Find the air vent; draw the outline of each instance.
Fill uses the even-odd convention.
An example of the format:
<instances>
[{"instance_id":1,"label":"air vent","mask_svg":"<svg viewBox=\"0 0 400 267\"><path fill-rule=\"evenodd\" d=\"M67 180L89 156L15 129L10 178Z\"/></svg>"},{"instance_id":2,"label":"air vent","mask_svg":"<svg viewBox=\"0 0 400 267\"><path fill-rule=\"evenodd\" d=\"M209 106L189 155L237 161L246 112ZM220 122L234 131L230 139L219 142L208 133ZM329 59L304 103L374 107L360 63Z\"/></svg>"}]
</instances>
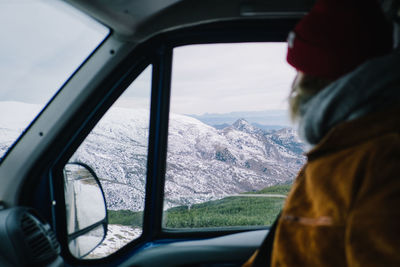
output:
<instances>
[{"instance_id":1,"label":"air vent","mask_svg":"<svg viewBox=\"0 0 400 267\"><path fill-rule=\"evenodd\" d=\"M31 214L26 212L21 217L21 229L25 237L25 242L28 247L30 254L32 258L32 262L39 263L43 263L51 260L58 256L60 251L60 247L58 242L56 238L49 225L41 223L38 219Z\"/></svg>"},{"instance_id":2,"label":"air vent","mask_svg":"<svg viewBox=\"0 0 400 267\"><path fill-rule=\"evenodd\" d=\"M22 216L21 223L21 228L25 236L29 236L35 232L36 230L37 232L37 225L35 221L26 213L25 212Z\"/></svg>"}]
</instances>

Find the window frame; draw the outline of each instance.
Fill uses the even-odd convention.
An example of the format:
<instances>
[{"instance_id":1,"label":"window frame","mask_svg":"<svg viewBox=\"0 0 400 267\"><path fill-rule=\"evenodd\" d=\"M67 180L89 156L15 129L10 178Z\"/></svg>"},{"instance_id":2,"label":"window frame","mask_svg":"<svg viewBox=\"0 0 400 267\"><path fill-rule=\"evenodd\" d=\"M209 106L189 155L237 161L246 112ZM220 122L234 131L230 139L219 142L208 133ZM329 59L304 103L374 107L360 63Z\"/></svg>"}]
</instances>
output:
<instances>
[{"instance_id":1,"label":"window frame","mask_svg":"<svg viewBox=\"0 0 400 267\"><path fill-rule=\"evenodd\" d=\"M252 225L234 226L230 226L218 227L220 226L211 227L183 228L170 228L161 226L160 234L160 238L183 238L185 239L194 237L197 238L206 238L215 237L237 233L251 231L264 230L268 230L272 225ZM173 50L177 48L191 46L221 44L223 45L247 43L260 43L277 42L286 43L286 39L280 40L281 41L273 40L265 41L264 39L262 40L257 39L256 41L220 41L220 37L215 37L216 42L210 39L206 42L199 43L199 42L191 43L193 42L181 42L175 43L174 41L169 44L172 50L172 56L173 54ZM164 188L166 183L165 178L165 172L162 181L163 186ZM170 93L171 95L171 90L174 90L171 83ZM201 37L201 35L206 33L200 33L200 35L195 37ZM162 214L161 221L165 215L166 214ZM192 114L190 111L186 114ZM172 72L173 70L173 66L171 66ZM201 204L205 202L203 202L195 204ZM171 98L169 101L171 105ZM251 36L254 33L250 33ZM164 198L162 200L164 203ZM171 114L171 111L168 112ZM181 113L177 113L178 115ZM166 134L168 135L168 131ZM163 212L165 213L165 209ZM167 148L168 151L168 145Z\"/></svg>"},{"instance_id":2,"label":"window frame","mask_svg":"<svg viewBox=\"0 0 400 267\"><path fill-rule=\"evenodd\" d=\"M58 157L53 160L51 165L42 172L48 179L44 181L50 189L50 196L35 204L36 206L47 205L47 211L52 218L52 223L62 247L62 256L68 263L93 265L116 262L131 254L133 250L151 242L162 239L173 240L201 239L248 231L265 229L269 227L240 227L192 230L168 230L162 228L166 160L167 152L168 127L173 49L180 46L216 43L267 42L285 41L287 34L296 23L298 19L287 19L246 19L239 21L214 22L198 26L194 26L163 33L140 45L106 78L93 97L88 99L69 123L61 137L60 143L56 145ZM150 64L152 64L152 75L149 141L143 228L142 235L114 253L104 258L93 260L83 260L77 259L70 254L67 246L66 235L65 204L49 207L49 200L58 203L65 203L62 173L63 167L72 155L101 118L124 91L142 72ZM36 189L35 193L29 193L29 197L24 197L23 203L36 198L40 192ZM32 188L25 187L22 192L29 192Z\"/></svg>"},{"instance_id":3,"label":"window frame","mask_svg":"<svg viewBox=\"0 0 400 267\"><path fill-rule=\"evenodd\" d=\"M112 33L112 30L108 27L106 27L108 31L104 37L93 49L82 61L72 72L70 76L67 77L60 87L56 89L52 97L50 97L40 109L40 110L33 118L25 127L24 129L7 149L4 153L0 159L0 166L14 148L25 135L32 127L32 126L40 116L46 109L47 107L56 97L63 89L64 87L80 69L84 66L87 61L89 61L99 48L108 40Z\"/></svg>"},{"instance_id":4,"label":"window frame","mask_svg":"<svg viewBox=\"0 0 400 267\"><path fill-rule=\"evenodd\" d=\"M217 27L206 27L200 28L196 31L191 30L178 32L176 36L169 36L166 41L167 47L171 48L172 62L173 60L173 49L183 46L209 44L240 43L273 42L286 42L287 35L297 22L297 19L274 19L258 21L256 19L248 21L223 22ZM160 219L160 227L156 237L160 239L199 239L216 237L243 232L269 229L271 226L241 226L214 228L175 229L163 228L162 225L163 210L161 210ZM165 180L165 170L159 181L164 190ZM166 144L163 161L166 163L167 149L167 144ZM232 30L220 32L219 31L226 26ZM162 197L157 200L164 203L164 197L162 191ZM164 116L164 119L168 120L170 111L168 111L168 116ZM169 98L171 91L171 83L168 92ZM165 134L168 140L168 128ZM169 70L172 74L172 63ZM255 27L249 30L253 23ZM272 30L275 26L276 31ZM189 34L190 38L186 39Z\"/></svg>"},{"instance_id":5,"label":"window frame","mask_svg":"<svg viewBox=\"0 0 400 267\"><path fill-rule=\"evenodd\" d=\"M149 65L153 65L152 70L151 87L154 83L154 77L155 67L154 60L155 56L149 53L137 59L136 64L130 64L132 59L124 63L112 74L106 80L110 81L103 84L101 93L97 96L93 96L97 99L92 101L86 105L83 105L76 120L70 122L71 128L75 130L56 160L49 170L49 178L48 182L50 189L50 199L61 204L52 208L52 223L59 241L62 248L62 257L72 264L81 264L84 262L92 262L96 264L109 257L91 260L79 259L75 258L70 252L68 246L66 216L63 177L63 169L65 165L104 115L130 85ZM145 234L143 229L142 235L128 244L129 247L136 246L141 243L145 242ZM130 251L127 247L123 247L118 252L122 250ZM151 93L151 102L153 102L153 93ZM150 108L150 118L151 116L152 108ZM149 199L146 195L145 202ZM109 256L115 256L115 253ZM146 184L146 192L148 191Z\"/></svg>"}]
</instances>

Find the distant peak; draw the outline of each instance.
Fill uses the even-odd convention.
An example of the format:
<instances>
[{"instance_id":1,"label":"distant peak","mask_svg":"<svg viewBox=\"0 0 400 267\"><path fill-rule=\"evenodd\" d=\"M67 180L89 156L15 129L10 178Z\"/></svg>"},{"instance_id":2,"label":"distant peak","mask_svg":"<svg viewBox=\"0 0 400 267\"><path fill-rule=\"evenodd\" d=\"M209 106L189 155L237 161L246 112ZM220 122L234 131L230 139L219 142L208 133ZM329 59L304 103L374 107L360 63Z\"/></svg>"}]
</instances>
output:
<instances>
[{"instance_id":1,"label":"distant peak","mask_svg":"<svg viewBox=\"0 0 400 267\"><path fill-rule=\"evenodd\" d=\"M251 125L248 121L243 118L238 119L235 123L234 121L233 125L236 128L240 128L244 126L251 126Z\"/></svg>"},{"instance_id":2,"label":"distant peak","mask_svg":"<svg viewBox=\"0 0 400 267\"><path fill-rule=\"evenodd\" d=\"M246 120L242 118L240 119L239 119L232 125L234 129L245 132L250 133L252 133L256 131L255 127L252 125Z\"/></svg>"}]
</instances>

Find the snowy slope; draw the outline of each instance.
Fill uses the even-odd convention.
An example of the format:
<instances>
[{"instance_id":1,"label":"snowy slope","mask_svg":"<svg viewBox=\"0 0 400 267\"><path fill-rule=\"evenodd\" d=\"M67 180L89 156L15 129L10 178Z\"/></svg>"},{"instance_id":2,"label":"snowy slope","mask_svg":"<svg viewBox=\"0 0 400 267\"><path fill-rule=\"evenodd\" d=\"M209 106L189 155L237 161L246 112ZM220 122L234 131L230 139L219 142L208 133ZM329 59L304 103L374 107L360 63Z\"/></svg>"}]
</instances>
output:
<instances>
[{"instance_id":1,"label":"snowy slope","mask_svg":"<svg viewBox=\"0 0 400 267\"><path fill-rule=\"evenodd\" d=\"M108 225L108 230L107 235L104 241L94 250L87 256L86 255L85 259L89 259L102 258L113 253L121 248L133 240L139 238L143 230L139 228L128 227L130 226L116 225Z\"/></svg>"},{"instance_id":2,"label":"snowy slope","mask_svg":"<svg viewBox=\"0 0 400 267\"><path fill-rule=\"evenodd\" d=\"M205 124L194 118L182 115L170 114L165 196L167 200L164 208L179 205L198 203L246 191L258 190L267 186L289 181L294 177L304 161L302 154L304 146L298 139L294 130L289 128L278 130L265 131L250 124L244 120L239 120L229 127L219 130ZM149 119L147 110L137 110L122 108L112 108L98 124L73 156L71 161L80 161L92 166L102 182L106 195L108 207L114 209L142 210L144 205L145 177L146 173ZM2 117L0 123L2 133L7 133L0 135L0 144L8 144L20 129L22 123ZM34 107L30 105L19 103L21 112L17 121L21 121L31 113ZM0 103L0 111L7 108L7 104Z\"/></svg>"},{"instance_id":3,"label":"snowy slope","mask_svg":"<svg viewBox=\"0 0 400 267\"><path fill-rule=\"evenodd\" d=\"M28 104L19 102L6 101L8 102L0 102L0 158L3 156L10 146L14 143L24 130L36 116L39 112L42 107L41 105Z\"/></svg>"},{"instance_id":4,"label":"snowy slope","mask_svg":"<svg viewBox=\"0 0 400 267\"><path fill-rule=\"evenodd\" d=\"M290 147L302 148L303 146L297 138L294 131L290 129L266 132L253 126L244 120L238 120L232 126L219 130L206 125L195 119L180 115L172 114L170 121L170 127L165 193L168 200L166 207L174 205L191 204L221 198L225 196L242 192L261 189L267 186L292 180L304 161L301 151L294 150Z\"/></svg>"},{"instance_id":5,"label":"snowy slope","mask_svg":"<svg viewBox=\"0 0 400 267\"><path fill-rule=\"evenodd\" d=\"M124 209L139 210L143 209L144 203L145 180L147 159L148 133L148 127L149 119L147 110L135 110L123 108L112 108L101 120L79 148L71 160L83 162L91 166L95 171L102 183L106 196L108 207L112 209Z\"/></svg>"},{"instance_id":6,"label":"snowy slope","mask_svg":"<svg viewBox=\"0 0 400 267\"><path fill-rule=\"evenodd\" d=\"M244 120L239 120L230 127L218 130L195 119L184 115L171 114L169 131L165 196L166 200L164 208L168 208L172 206L198 203L246 191L258 190L267 186L289 181L294 177L304 160L300 152L291 148L301 149L303 145L297 139L293 130L289 129L266 132L249 124ZM146 165L148 117L146 110L136 110L120 108L114 108L102 120L86 140L75 155L75 160L81 161L93 166L101 179L105 189L109 208L118 209L142 210L144 205L144 197Z\"/></svg>"}]
</instances>

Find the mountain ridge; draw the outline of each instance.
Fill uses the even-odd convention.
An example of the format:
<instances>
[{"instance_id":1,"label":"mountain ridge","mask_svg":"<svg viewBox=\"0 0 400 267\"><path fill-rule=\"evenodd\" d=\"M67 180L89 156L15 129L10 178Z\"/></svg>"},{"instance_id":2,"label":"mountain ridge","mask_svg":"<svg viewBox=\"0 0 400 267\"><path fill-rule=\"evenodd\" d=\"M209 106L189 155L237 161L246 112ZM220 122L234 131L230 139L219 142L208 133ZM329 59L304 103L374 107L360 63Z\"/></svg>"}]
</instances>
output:
<instances>
[{"instance_id":1,"label":"mountain ridge","mask_svg":"<svg viewBox=\"0 0 400 267\"><path fill-rule=\"evenodd\" d=\"M201 115L193 114L184 114L187 116L195 118L201 121L206 124L211 125L218 125L225 124L232 125L237 119L242 118L248 121L249 123L261 125L265 127L271 126L276 127L290 127L291 123L287 114L287 110L264 110L262 111L242 111L226 113L206 113Z\"/></svg>"},{"instance_id":2,"label":"mountain ridge","mask_svg":"<svg viewBox=\"0 0 400 267\"><path fill-rule=\"evenodd\" d=\"M165 209L176 206L199 203L222 198L233 194L260 189L269 186L287 182L293 179L304 162L304 144L297 138L295 130L288 128L277 130L263 130L253 125L246 120L237 120L231 125L222 129L217 129L202 122L192 117L176 114L170 114L165 191ZM112 108L106 114L81 145L70 160L84 162L92 167L101 180L106 196L108 208L113 210L126 209L137 211L143 210L144 202L145 183L147 171L148 129L149 121L148 110L139 110L123 108ZM4 129L8 131L14 131L13 127ZM9 136L6 140L0 140L9 142Z\"/></svg>"}]
</instances>

